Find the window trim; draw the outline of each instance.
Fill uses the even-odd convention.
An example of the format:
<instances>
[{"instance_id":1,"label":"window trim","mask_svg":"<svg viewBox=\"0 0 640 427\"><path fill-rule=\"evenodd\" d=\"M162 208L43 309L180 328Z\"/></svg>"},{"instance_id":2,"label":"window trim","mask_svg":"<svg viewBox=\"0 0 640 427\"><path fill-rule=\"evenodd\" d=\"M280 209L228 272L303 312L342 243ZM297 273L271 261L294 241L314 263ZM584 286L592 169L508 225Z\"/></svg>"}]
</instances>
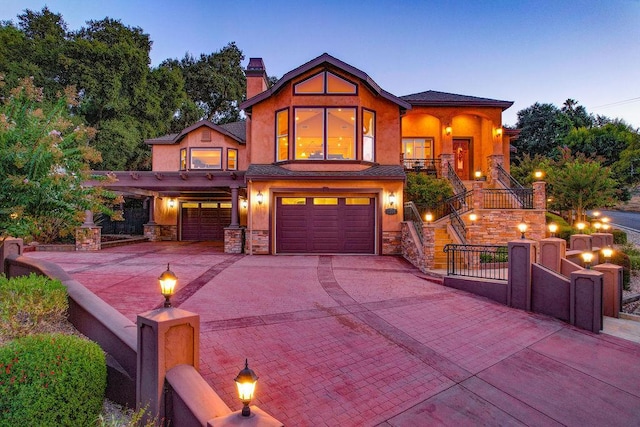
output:
<instances>
[{"instance_id":1,"label":"window trim","mask_svg":"<svg viewBox=\"0 0 640 427\"><path fill-rule=\"evenodd\" d=\"M190 147L189 154L189 170L223 170L223 151L222 147ZM193 152L196 151L206 151L204 150L211 151L220 151L220 163L219 167L205 168L192 168L193 160Z\"/></svg>"},{"instance_id":2,"label":"window trim","mask_svg":"<svg viewBox=\"0 0 640 427\"><path fill-rule=\"evenodd\" d=\"M186 171L188 168L189 163L188 160L187 152L187 148L181 148L180 150L179 165L179 170L182 171Z\"/></svg>"},{"instance_id":3,"label":"window trim","mask_svg":"<svg viewBox=\"0 0 640 427\"><path fill-rule=\"evenodd\" d=\"M339 96L358 96L359 92L359 85L353 81L327 69L324 69L304 79L292 84L292 92L294 96L316 96L320 95ZM354 87L354 92L329 92L328 87L328 74L330 74L353 85ZM323 88L321 92L298 92L296 89L298 85L303 83L323 73Z\"/></svg>"},{"instance_id":4,"label":"window trim","mask_svg":"<svg viewBox=\"0 0 640 427\"><path fill-rule=\"evenodd\" d=\"M358 110L358 106L323 106L293 106L294 128L293 140L296 142L293 151L293 161L299 161L322 162L332 161L339 162L349 162L358 161L358 122L359 124ZM323 137L322 147L323 149L323 159L299 158L297 156L298 152L297 135L297 124L295 118L297 109L318 109L322 110L323 120ZM328 109L348 109L353 110L354 124L354 131L352 152L354 156L351 158L337 159L330 159L328 151Z\"/></svg>"},{"instance_id":5,"label":"window trim","mask_svg":"<svg viewBox=\"0 0 640 427\"><path fill-rule=\"evenodd\" d=\"M275 123L274 129L275 151L275 155L274 157L276 162L285 162L291 159L291 150L291 123L290 116L289 107L288 107L275 111L275 117L274 115ZM279 152L280 154L279 146L278 123L278 115L281 113L285 113L285 117L287 118L287 131L286 135L287 139L287 153L286 158L282 159L279 158Z\"/></svg>"},{"instance_id":6,"label":"window trim","mask_svg":"<svg viewBox=\"0 0 640 427\"><path fill-rule=\"evenodd\" d=\"M239 160L238 155L238 149L232 148L227 148L226 159L226 165L227 169L225 170L233 171L237 171L238 169L238 164ZM229 155L230 152L235 152L235 167L231 168L229 165L230 156Z\"/></svg>"}]
</instances>

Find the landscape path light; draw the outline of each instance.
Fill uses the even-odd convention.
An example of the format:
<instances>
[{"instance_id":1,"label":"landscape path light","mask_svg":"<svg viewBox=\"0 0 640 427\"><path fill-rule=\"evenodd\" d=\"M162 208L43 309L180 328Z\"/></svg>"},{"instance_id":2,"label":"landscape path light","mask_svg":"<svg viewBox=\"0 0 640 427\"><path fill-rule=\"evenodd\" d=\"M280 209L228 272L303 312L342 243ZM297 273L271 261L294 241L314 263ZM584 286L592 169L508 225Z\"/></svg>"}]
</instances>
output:
<instances>
[{"instance_id":1,"label":"landscape path light","mask_svg":"<svg viewBox=\"0 0 640 427\"><path fill-rule=\"evenodd\" d=\"M431 212L427 212L425 215L425 220L429 223L431 223L433 220L433 214Z\"/></svg>"},{"instance_id":2,"label":"landscape path light","mask_svg":"<svg viewBox=\"0 0 640 427\"><path fill-rule=\"evenodd\" d=\"M588 269L592 268L591 267L591 262L593 261L594 255L592 252L583 252L581 255L582 258L585 264L585 268Z\"/></svg>"},{"instance_id":3,"label":"landscape path light","mask_svg":"<svg viewBox=\"0 0 640 427\"><path fill-rule=\"evenodd\" d=\"M576 228L580 231L578 232L582 233L586 226L585 223L581 222L577 222L579 223L576 223Z\"/></svg>"},{"instance_id":4,"label":"landscape path light","mask_svg":"<svg viewBox=\"0 0 640 427\"><path fill-rule=\"evenodd\" d=\"M253 397L256 383L258 378L253 370L248 367L248 359L245 359L245 366L238 374L234 380L237 387L239 397L243 404L241 415L244 417L248 417L251 415L249 405Z\"/></svg>"},{"instance_id":5,"label":"landscape path light","mask_svg":"<svg viewBox=\"0 0 640 427\"><path fill-rule=\"evenodd\" d=\"M611 247L607 247L603 249L602 250L603 256L605 259L605 263L609 263L611 258L613 254L613 250Z\"/></svg>"},{"instance_id":6,"label":"landscape path light","mask_svg":"<svg viewBox=\"0 0 640 427\"><path fill-rule=\"evenodd\" d=\"M160 285L162 295L165 297L164 307L166 308L171 307L170 297L174 294L177 281L177 276L171 271L168 262L167 266L167 270L162 273L158 278Z\"/></svg>"},{"instance_id":7,"label":"landscape path light","mask_svg":"<svg viewBox=\"0 0 640 427\"><path fill-rule=\"evenodd\" d=\"M544 175L544 172L540 170L536 170L534 173L534 178L539 181L543 179Z\"/></svg>"},{"instance_id":8,"label":"landscape path light","mask_svg":"<svg viewBox=\"0 0 640 427\"><path fill-rule=\"evenodd\" d=\"M595 231L599 232L602 226L602 224L598 221L596 221L593 225L593 227L597 230Z\"/></svg>"},{"instance_id":9,"label":"landscape path light","mask_svg":"<svg viewBox=\"0 0 640 427\"><path fill-rule=\"evenodd\" d=\"M521 235L521 239L525 239L525 232L526 232L528 228L527 224L524 221L518 224L518 230L520 231Z\"/></svg>"},{"instance_id":10,"label":"landscape path light","mask_svg":"<svg viewBox=\"0 0 640 427\"><path fill-rule=\"evenodd\" d=\"M556 237L556 234L558 229L558 225L554 223L550 223L548 227L549 230L551 234L551 237Z\"/></svg>"}]
</instances>

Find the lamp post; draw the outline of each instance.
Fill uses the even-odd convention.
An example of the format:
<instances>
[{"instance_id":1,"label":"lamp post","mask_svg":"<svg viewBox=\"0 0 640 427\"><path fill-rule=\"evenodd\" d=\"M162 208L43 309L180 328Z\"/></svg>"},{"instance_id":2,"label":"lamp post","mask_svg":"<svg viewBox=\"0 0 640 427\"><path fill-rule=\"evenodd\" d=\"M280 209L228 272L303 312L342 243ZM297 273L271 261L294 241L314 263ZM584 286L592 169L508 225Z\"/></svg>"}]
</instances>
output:
<instances>
[{"instance_id":1,"label":"lamp post","mask_svg":"<svg viewBox=\"0 0 640 427\"><path fill-rule=\"evenodd\" d=\"M475 171L474 176L475 176L475 180L478 181L482 178L482 172L480 170L476 170L478 171Z\"/></svg>"},{"instance_id":2,"label":"lamp post","mask_svg":"<svg viewBox=\"0 0 640 427\"><path fill-rule=\"evenodd\" d=\"M472 213L472 214L469 215L469 218L472 224L476 224L474 223L476 222L478 218L477 214Z\"/></svg>"},{"instance_id":3,"label":"lamp post","mask_svg":"<svg viewBox=\"0 0 640 427\"><path fill-rule=\"evenodd\" d=\"M578 222L577 224L576 222L576 227L580 233L581 235L584 230L586 226L583 222Z\"/></svg>"},{"instance_id":4,"label":"lamp post","mask_svg":"<svg viewBox=\"0 0 640 427\"><path fill-rule=\"evenodd\" d=\"M427 212L425 215L425 218L426 222L431 223L433 220L433 214L431 212Z\"/></svg>"},{"instance_id":5,"label":"lamp post","mask_svg":"<svg viewBox=\"0 0 640 427\"><path fill-rule=\"evenodd\" d=\"M612 256L613 254L613 250L609 247L605 247L607 248L602 249L602 253L604 258L605 258L605 263L609 263Z\"/></svg>"},{"instance_id":6,"label":"lamp post","mask_svg":"<svg viewBox=\"0 0 640 427\"><path fill-rule=\"evenodd\" d=\"M170 270L168 262L167 266L167 270L162 273L158 278L160 285L161 290L161 294L165 297L164 307L166 308L171 307L170 297L174 294L177 281L177 276Z\"/></svg>"},{"instance_id":7,"label":"lamp post","mask_svg":"<svg viewBox=\"0 0 640 427\"><path fill-rule=\"evenodd\" d=\"M527 224L524 221L518 224L518 229L521 233L521 239L525 239L525 232L526 232L528 228Z\"/></svg>"},{"instance_id":8,"label":"lamp post","mask_svg":"<svg viewBox=\"0 0 640 427\"><path fill-rule=\"evenodd\" d=\"M542 179L544 176L544 172L540 170L538 170L534 172L534 178L538 181L542 180Z\"/></svg>"},{"instance_id":9,"label":"lamp post","mask_svg":"<svg viewBox=\"0 0 640 427\"><path fill-rule=\"evenodd\" d=\"M556 233L558 229L558 225L554 223L550 223L548 227L549 230L551 234L551 237L556 237Z\"/></svg>"},{"instance_id":10,"label":"lamp post","mask_svg":"<svg viewBox=\"0 0 640 427\"><path fill-rule=\"evenodd\" d=\"M251 415L249 405L252 400L258 378L253 370L248 367L248 359L245 359L245 366L238 374L234 380L237 387L239 397L243 404L241 415L244 417L248 417Z\"/></svg>"},{"instance_id":11,"label":"lamp post","mask_svg":"<svg viewBox=\"0 0 640 427\"><path fill-rule=\"evenodd\" d=\"M591 252L585 252L581 254L581 256L585 264L585 268L588 269L592 268L591 267L591 263L594 257L594 254Z\"/></svg>"}]
</instances>

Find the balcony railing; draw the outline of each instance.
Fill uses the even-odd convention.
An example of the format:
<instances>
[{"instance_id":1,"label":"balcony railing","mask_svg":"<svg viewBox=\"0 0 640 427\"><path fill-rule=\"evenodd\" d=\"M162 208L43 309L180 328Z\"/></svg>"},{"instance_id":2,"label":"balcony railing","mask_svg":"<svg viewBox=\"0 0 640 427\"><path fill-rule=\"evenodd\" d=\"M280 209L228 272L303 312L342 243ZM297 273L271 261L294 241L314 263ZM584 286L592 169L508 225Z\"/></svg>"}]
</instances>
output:
<instances>
[{"instance_id":1,"label":"balcony railing","mask_svg":"<svg viewBox=\"0 0 640 427\"><path fill-rule=\"evenodd\" d=\"M441 173L440 172L441 159L429 158L411 158L402 156L404 157L402 159L405 170L425 173L432 176L436 177L440 177Z\"/></svg>"},{"instance_id":2,"label":"balcony railing","mask_svg":"<svg viewBox=\"0 0 640 427\"><path fill-rule=\"evenodd\" d=\"M507 281L508 277L508 250L507 246L492 245L465 245L449 244L445 246L444 251L447 255L447 274L451 275L482 278Z\"/></svg>"}]
</instances>

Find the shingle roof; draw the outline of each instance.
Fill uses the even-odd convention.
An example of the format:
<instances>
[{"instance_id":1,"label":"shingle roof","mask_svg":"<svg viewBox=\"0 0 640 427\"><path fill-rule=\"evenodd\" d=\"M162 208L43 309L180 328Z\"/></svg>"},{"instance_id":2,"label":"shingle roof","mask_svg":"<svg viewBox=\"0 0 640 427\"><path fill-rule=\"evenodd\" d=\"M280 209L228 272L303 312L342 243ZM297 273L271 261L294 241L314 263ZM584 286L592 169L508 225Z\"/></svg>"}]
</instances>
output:
<instances>
[{"instance_id":1,"label":"shingle roof","mask_svg":"<svg viewBox=\"0 0 640 427\"><path fill-rule=\"evenodd\" d=\"M504 110L513 105L513 101L506 101L463 95L435 91L431 90L403 96L399 97L412 105L419 106L476 106L499 107Z\"/></svg>"},{"instance_id":2,"label":"shingle roof","mask_svg":"<svg viewBox=\"0 0 640 427\"><path fill-rule=\"evenodd\" d=\"M180 133L176 134L175 133L162 136L156 138L146 139L145 143L150 145L159 144L173 144L178 142L190 132L204 126L233 139L242 144L246 143L246 130L242 131L240 129L240 125L236 125L236 123L243 123L239 122L228 123L229 127L219 126L207 120L202 120L182 130ZM231 131L232 128L234 132Z\"/></svg>"},{"instance_id":3,"label":"shingle roof","mask_svg":"<svg viewBox=\"0 0 640 427\"><path fill-rule=\"evenodd\" d=\"M251 164L245 174L246 179L308 179L310 180L317 179L321 180L330 178L343 179L361 179L404 180L406 176L402 165L375 165L363 170L357 171L295 171L287 169L277 165L267 164Z\"/></svg>"},{"instance_id":4,"label":"shingle roof","mask_svg":"<svg viewBox=\"0 0 640 427\"><path fill-rule=\"evenodd\" d=\"M220 127L224 128L230 133L238 137L244 142L246 142L246 120L240 120L242 121L233 122L220 125Z\"/></svg>"},{"instance_id":5,"label":"shingle roof","mask_svg":"<svg viewBox=\"0 0 640 427\"><path fill-rule=\"evenodd\" d=\"M328 64L340 69L360 79L375 93L405 109L411 109L411 105L394 95L384 90L364 72L326 53L317 57L287 73L272 87L261 93L241 103L240 108L245 110L249 109L254 105L268 98L279 90L288 82L296 77L324 64Z\"/></svg>"}]
</instances>

